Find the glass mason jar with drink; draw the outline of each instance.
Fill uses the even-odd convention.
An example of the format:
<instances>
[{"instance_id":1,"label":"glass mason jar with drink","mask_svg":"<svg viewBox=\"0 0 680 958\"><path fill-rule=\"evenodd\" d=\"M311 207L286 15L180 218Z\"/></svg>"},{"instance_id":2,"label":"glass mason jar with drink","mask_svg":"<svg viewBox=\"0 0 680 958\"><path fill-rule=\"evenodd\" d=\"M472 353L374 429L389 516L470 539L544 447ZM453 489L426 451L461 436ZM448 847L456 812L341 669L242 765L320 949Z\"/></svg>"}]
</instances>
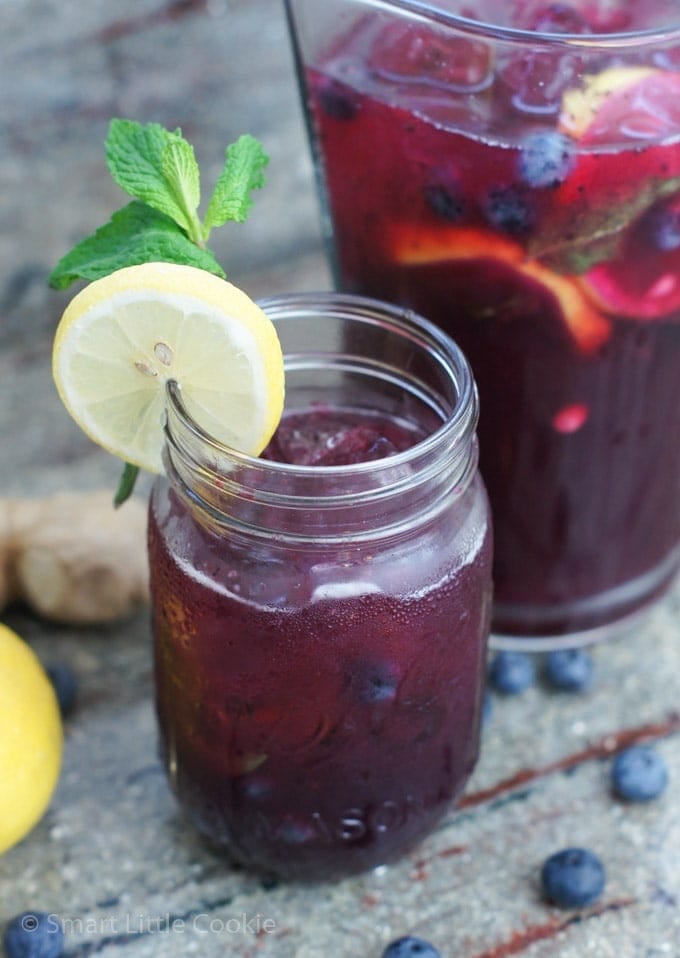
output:
<instances>
[{"instance_id":1,"label":"glass mason jar with drink","mask_svg":"<svg viewBox=\"0 0 680 958\"><path fill-rule=\"evenodd\" d=\"M491 549L487 498L477 471L477 396L469 366L458 348L438 329L408 312L357 297L309 294L272 299L262 304L280 336L286 367L286 412L262 457L245 456L213 440L187 412L179 390L169 385L164 476L157 479L151 497L149 539L158 714L164 760L176 794L198 828L242 864L296 878L336 877L392 860L432 829L461 790L476 761L491 601Z\"/></svg>"},{"instance_id":2,"label":"glass mason jar with drink","mask_svg":"<svg viewBox=\"0 0 680 958\"><path fill-rule=\"evenodd\" d=\"M494 516L494 642L519 647L567 645L608 637L638 618L674 579L680 560L680 13L672 0L521 0L435 0L286 0L338 285L414 308L452 335L468 357L479 387L481 466Z\"/></svg>"},{"instance_id":3,"label":"glass mason jar with drink","mask_svg":"<svg viewBox=\"0 0 680 958\"><path fill-rule=\"evenodd\" d=\"M147 182L147 203L137 199L63 257L50 277L62 289L77 277L91 281L69 301L55 333L51 365L58 394L71 416L91 439L125 462L115 500L120 506L131 493L140 469L157 475L149 506L148 540L157 710L163 759L176 794L198 828L244 866L303 879L346 875L392 860L429 832L460 793L477 759L491 603L491 538L488 501L477 468L477 392L468 362L443 331L407 310L364 298L330 293L281 296L259 305L227 280L205 241L213 227L244 216L267 160L258 141L246 134L230 146L204 217L186 217L189 199L198 204L199 171L189 141L157 125L113 120L107 142L108 162L125 189ZM163 214L161 244L156 204L172 211L178 222Z\"/></svg>"}]
</instances>

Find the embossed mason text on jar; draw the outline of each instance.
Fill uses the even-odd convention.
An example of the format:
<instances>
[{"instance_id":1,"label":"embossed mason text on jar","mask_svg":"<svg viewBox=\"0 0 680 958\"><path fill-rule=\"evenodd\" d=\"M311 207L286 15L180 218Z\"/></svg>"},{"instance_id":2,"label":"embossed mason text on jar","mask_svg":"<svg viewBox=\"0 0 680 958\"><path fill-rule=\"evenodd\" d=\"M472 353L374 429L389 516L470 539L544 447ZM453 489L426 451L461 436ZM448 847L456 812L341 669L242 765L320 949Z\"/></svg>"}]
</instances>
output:
<instances>
[{"instance_id":1,"label":"embossed mason text on jar","mask_svg":"<svg viewBox=\"0 0 680 958\"><path fill-rule=\"evenodd\" d=\"M158 713L162 752L173 789L199 830L245 866L303 879L342 876L392 860L428 833L462 790L477 758L486 643L490 613L490 533L486 495L477 471L477 396L467 361L451 340L424 320L376 301L331 293L269 299L262 306L276 324L286 359L286 411L277 432L260 459L243 456L216 443L186 413L178 389L169 388L165 477L157 480L151 497L149 534Z\"/></svg>"}]
</instances>

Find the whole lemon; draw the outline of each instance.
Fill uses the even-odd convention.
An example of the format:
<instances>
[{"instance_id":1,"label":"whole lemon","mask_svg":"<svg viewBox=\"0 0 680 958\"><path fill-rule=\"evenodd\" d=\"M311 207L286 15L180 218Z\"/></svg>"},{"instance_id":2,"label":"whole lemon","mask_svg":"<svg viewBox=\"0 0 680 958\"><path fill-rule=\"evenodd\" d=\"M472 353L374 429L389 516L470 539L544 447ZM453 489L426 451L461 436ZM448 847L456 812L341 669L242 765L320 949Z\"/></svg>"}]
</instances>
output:
<instances>
[{"instance_id":1,"label":"whole lemon","mask_svg":"<svg viewBox=\"0 0 680 958\"><path fill-rule=\"evenodd\" d=\"M57 698L51 682L35 653L15 632L0 623L0 778L0 855L27 834L44 814L56 786L60 771L63 733Z\"/></svg>"}]
</instances>

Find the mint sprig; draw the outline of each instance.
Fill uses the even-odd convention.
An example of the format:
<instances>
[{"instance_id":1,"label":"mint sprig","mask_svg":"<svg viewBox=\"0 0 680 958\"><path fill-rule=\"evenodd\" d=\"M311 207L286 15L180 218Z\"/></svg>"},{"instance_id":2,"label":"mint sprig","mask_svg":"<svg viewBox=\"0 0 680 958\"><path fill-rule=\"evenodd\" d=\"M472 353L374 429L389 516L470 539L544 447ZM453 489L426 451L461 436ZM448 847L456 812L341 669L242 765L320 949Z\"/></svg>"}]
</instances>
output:
<instances>
[{"instance_id":1,"label":"mint sprig","mask_svg":"<svg viewBox=\"0 0 680 958\"><path fill-rule=\"evenodd\" d=\"M224 277L225 273L207 244L213 229L229 222L245 222L252 205L252 192L264 186L264 171L269 161L259 141L250 135L244 135L226 148L224 164L209 198L204 219L200 218L201 178L193 147L182 135L181 130L169 131L157 123L141 124L132 120L113 118L110 124L105 146L107 165L113 179L134 200L113 214L108 222L78 244L60 260L47 280L54 289L65 289L77 280L96 280L124 267L150 262L166 262L193 266ZM131 495L139 470L126 462L114 501L117 507Z\"/></svg>"},{"instance_id":2,"label":"mint sprig","mask_svg":"<svg viewBox=\"0 0 680 958\"><path fill-rule=\"evenodd\" d=\"M64 289L78 279L95 280L124 267L150 262L171 262L194 266L223 277L224 271L211 252L195 245L170 217L139 201L133 201L115 213L107 224L101 227L92 235L81 242L62 258L50 277L50 285L58 289Z\"/></svg>"},{"instance_id":3,"label":"mint sprig","mask_svg":"<svg viewBox=\"0 0 680 958\"><path fill-rule=\"evenodd\" d=\"M230 221L244 222L252 205L251 192L264 186L264 173L268 160L259 141L250 135L244 135L226 148L224 165L208 202L205 220L201 221L198 210L201 198L200 173L192 145L182 137L180 130L170 132L157 123L141 124L135 121L114 118L111 122L105 146L108 167L114 181L136 200L113 215L109 222L78 244L62 258L49 276L49 284L55 289L64 289L78 279L94 280L123 267L153 261L169 262L195 266L224 277L224 271L207 246L212 229Z\"/></svg>"}]
</instances>

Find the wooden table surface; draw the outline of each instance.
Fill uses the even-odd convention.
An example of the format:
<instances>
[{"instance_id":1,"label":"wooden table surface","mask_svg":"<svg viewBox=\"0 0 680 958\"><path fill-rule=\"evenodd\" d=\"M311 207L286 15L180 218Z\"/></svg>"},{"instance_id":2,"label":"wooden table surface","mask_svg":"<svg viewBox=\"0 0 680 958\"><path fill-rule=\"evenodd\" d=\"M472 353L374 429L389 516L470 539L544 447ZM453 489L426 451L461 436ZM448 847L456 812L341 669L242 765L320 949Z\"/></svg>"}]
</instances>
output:
<instances>
[{"instance_id":1,"label":"wooden table surface","mask_svg":"<svg viewBox=\"0 0 680 958\"><path fill-rule=\"evenodd\" d=\"M484 729L482 757L462 801L431 837L399 864L348 881L312 887L268 883L230 868L200 842L180 816L156 758L147 611L113 627L74 629L49 625L18 607L2 614L46 660L68 662L80 678L79 706L66 725L65 759L60 783L46 816L29 836L0 859L0 924L29 907L59 915L67 928L66 953L70 958L211 955L318 958L378 958L390 939L411 932L434 942L444 958L680 958L680 589L631 634L594 650L596 681L588 694L568 696L537 685L516 699L496 699ZM119 464L90 444L68 418L55 395L48 369L52 332L69 294L48 291L45 278L59 256L126 202L104 168L103 144L109 119L118 115L180 128L194 144L208 183L221 164L224 147L245 131L261 138L272 161L249 224L221 229L214 249L234 280L256 296L284 291L330 287L312 175L280 1L263 0L0 0L0 429L3 440L0 486L3 495L36 495L66 489L115 488ZM545 856L572 843L591 847L606 863L608 882L600 902L582 912L561 911L542 902L537 879ZM623 805L610 794L609 772L614 751L637 740L654 742L669 764L672 782L662 798L643 806Z\"/></svg>"}]
</instances>

